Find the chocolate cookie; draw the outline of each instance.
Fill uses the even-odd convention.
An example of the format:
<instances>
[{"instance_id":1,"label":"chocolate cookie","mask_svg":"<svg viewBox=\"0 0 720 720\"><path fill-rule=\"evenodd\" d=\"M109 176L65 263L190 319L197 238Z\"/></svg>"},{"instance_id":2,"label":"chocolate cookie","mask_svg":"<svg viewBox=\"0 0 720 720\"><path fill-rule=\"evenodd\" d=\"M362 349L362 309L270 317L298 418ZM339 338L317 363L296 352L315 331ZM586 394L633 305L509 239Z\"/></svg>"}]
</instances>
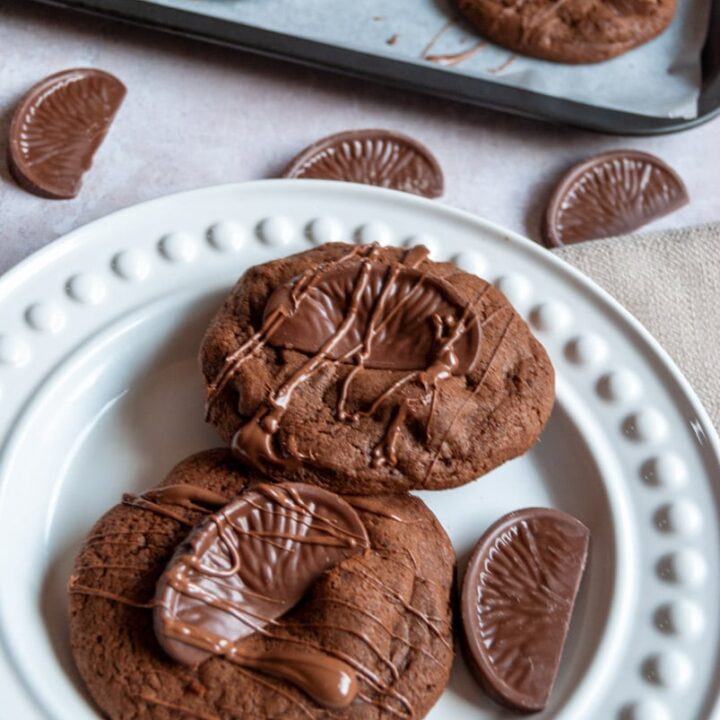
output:
<instances>
[{"instance_id":1,"label":"chocolate cookie","mask_svg":"<svg viewBox=\"0 0 720 720\"><path fill-rule=\"evenodd\" d=\"M569 0L559 2L555 0L531 0L510 3L505 0L456 0L459 10L491 41L521 54L563 63L590 63L603 61L622 54L656 37L668 27L675 13L676 0Z\"/></svg>"},{"instance_id":2,"label":"chocolate cookie","mask_svg":"<svg viewBox=\"0 0 720 720\"><path fill-rule=\"evenodd\" d=\"M271 486L252 483L252 474L238 470L228 449L203 452L180 463L157 489L139 496L127 496L94 526L78 555L69 588L71 643L77 666L95 702L110 720L188 717L204 720L342 718L424 717L446 685L453 657L450 600L454 556L449 540L434 516L419 499L406 495L340 498L319 488L285 484ZM214 524L219 532L224 521L252 538L261 561L238 550L244 563L240 581L227 571L235 541L208 541ZM216 646L178 645L177 637L196 636L200 626L217 631L217 613L223 609L234 615L237 642ZM268 611L274 601L285 603L296 585L286 583L288 566L306 572L309 561L316 572L322 563L329 563L291 610ZM309 695L319 667L321 679L338 672L352 700L329 706L326 692L317 699ZM204 601L200 608L177 603L177 583ZM228 555L216 566L207 549L224 546ZM207 580L200 581L186 570L194 561ZM283 576L274 578L275 564L284 560ZM179 620L174 639L168 631L173 620ZM244 621L254 624L251 632L241 630ZM312 515L312 522L304 523L302 512ZM286 680L274 672L281 664ZM275 524L260 530L269 517ZM303 547L290 547L294 539ZM208 618L203 607L215 613Z\"/></svg>"},{"instance_id":3,"label":"chocolate cookie","mask_svg":"<svg viewBox=\"0 0 720 720\"><path fill-rule=\"evenodd\" d=\"M486 281L462 271L452 264L430 262L424 247L407 250L335 243L249 269L237 284L208 329L199 356L208 388L208 417L242 463L258 468L275 480L295 480L319 485L341 493L372 494L422 488L439 489L461 485L528 450L536 441L550 413L554 398L554 372L545 351L504 296Z\"/></svg>"}]
</instances>

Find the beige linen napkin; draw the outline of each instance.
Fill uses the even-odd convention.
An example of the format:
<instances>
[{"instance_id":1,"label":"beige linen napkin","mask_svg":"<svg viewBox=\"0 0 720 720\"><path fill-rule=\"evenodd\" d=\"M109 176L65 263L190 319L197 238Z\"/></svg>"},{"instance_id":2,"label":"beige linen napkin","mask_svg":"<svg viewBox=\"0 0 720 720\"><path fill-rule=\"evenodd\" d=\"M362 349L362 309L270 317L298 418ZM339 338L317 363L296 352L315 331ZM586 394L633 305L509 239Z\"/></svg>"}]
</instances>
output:
<instances>
[{"instance_id":1,"label":"beige linen napkin","mask_svg":"<svg viewBox=\"0 0 720 720\"><path fill-rule=\"evenodd\" d=\"M582 271L612 295L648 329L672 357L695 389L716 427L720 431L720 376L717 353L720 346L720 319L717 314L720 301L720 223L704 226L585 242L556 250L556 254Z\"/></svg>"}]
</instances>

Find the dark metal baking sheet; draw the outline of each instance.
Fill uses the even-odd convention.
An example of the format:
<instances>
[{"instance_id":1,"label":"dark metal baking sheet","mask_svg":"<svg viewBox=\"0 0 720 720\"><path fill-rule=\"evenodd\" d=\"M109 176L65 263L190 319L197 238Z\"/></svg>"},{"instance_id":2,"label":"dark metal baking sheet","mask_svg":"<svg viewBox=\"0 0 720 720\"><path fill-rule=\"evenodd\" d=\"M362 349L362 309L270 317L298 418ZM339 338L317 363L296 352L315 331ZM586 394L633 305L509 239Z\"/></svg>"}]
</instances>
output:
<instances>
[{"instance_id":1,"label":"dark metal baking sheet","mask_svg":"<svg viewBox=\"0 0 720 720\"><path fill-rule=\"evenodd\" d=\"M515 114L555 122L565 123L614 134L660 134L686 129L704 122L720 113L720 0L713 0L706 42L702 54L702 86L698 103L698 116L690 120L654 117L604 108L447 71L441 67L415 63L288 34L143 0L38 0L44 3L92 13L168 32L178 33L206 41L240 48L309 65Z\"/></svg>"}]
</instances>

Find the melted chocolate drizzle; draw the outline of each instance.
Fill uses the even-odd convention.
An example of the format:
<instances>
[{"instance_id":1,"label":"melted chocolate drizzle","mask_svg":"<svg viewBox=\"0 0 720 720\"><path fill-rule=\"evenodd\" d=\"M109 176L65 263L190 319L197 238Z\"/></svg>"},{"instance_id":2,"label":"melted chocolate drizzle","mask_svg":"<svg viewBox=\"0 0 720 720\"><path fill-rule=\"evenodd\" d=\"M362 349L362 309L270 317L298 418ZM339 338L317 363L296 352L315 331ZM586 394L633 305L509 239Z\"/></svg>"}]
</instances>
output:
<instances>
[{"instance_id":1,"label":"melted chocolate drizzle","mask_svg":"<svg viewBox=\"0 0 720 720\"><path fill-rule=\"evenodd\" d=\"M436 664L441 665L440 661L433 654L421 647L415 645L396 633L390 628L379 620L375 615L363 608L353 603L336 598L332 598L328 601L337 605L345 606L365 617L385 631L391 639L399 642L405 645L412 650L424 655Z\"/></svg>"},{"instance_id":2,"label":"melted chocolate drizzle","mask_svg":"<svg viewBox=\"0 0 720 720\"><path fill-rule=\"evenodd\" d=\"M452 67L461 64L475 55L487 46L487 41L480 41L473 46L463 51L458 51L453 53L435 54L424 55L423 59L439 65Z\"/></svg>"},{"instance_id":3,"label":"melted chocolate drizzle","mask_svg":"<svg viewBox=\"0 0 720 720\"><path fill-rule=\"evenodd\" d=\"M452 431L455 425L468 406L472 398L476 396L482 389L497 356L502 346L515 317L514 312L510 306L506 308L501 308L486 318L485 324L495 317L502 310L506 309L510 311L510 316L503 330L496 346L493 350L487 363L477 384L473 389L471 394L466 398L452 419L447 428L441 437L436 449L431 458L426 475L426 480L430 479L441 453L443 444ZM494 408L484 419L485 423L497 408Z\"/></svg>"},{"instance_id":4,"label":"melted chocolate drizzle","mask_svg":"<svg viewBox=\"0 0 720 720\"><path fill-rule=\"evenodd\" d=\"M482 326L474 312L490 285L485 286L476 301L467 306L447 282L418 269L429 254L422 245L408 250L402 263L381 263L377 258L377 245L357 247L338 260L325 263L300 275L297 279L277 288L268 300L262 326L247 342L228 356L217 378L209 385L208 416L220 393L246 360L266 344L302 352L309 358L259 405L251 419L240 426L232 440L232 450L239 459L261 470L266 462L294 470L310 458L298 452L295 437L289 437L281 449L276 436L295 392L316 374L329 367L351 363L353 367L341 383L336 414L341 422L355 422L362 416L373 416L387 405L391 408L384 436L367 451L371 466L397 465L397 449L409 411L416 402L430 407L426 428L426 442L432 442L432 420L440 384L453 376L467 377L477 364L482 338ZM348 411L347 403L353 380L364 370L382 369L406 372L364 410ZM397 390L410 383L420 385L424 395L416 399L401 397L393 404Z\"/></svg>"},{"instance_id":5,"label":"melted chocolate drizzle","mask_svg":"<svg viewBox=\"0 0 720 720\"><path fill-rule=\"evenodd\" d=\"M115 593L98 588L95 588L79 583L76 575L72 575L68 587L68 591L72 594L86 595L104 598L121 604L140 609L152 609L155 605L155 601L142 602L131 599Z\"/></svg>"},{"instance_id":6,"label":"melted chocolate drizzle","mask_svg":"<svg viewBox=\"0 0 720 720\"><path fill-rule=\"evenodd\" d=\"M400 523L407 523L408 521L399 515L388 510L382 500L369 496L343 496L346 502L358 510L396 521Z\"/></svg>"},{"instance_id":7,"label":"melted chocolate drizzle","mask_svg":"<svg viewBox=\"0 0 720 720\"><path fill-rule=\"evenodd\" d=\"M341 660L357 672L359 676L358 680L362 679L366 683L376 692L389 695L403 706L407 712L406 718L412 718L414 714L413 706L407 698L388 684L382 681L378 675L348 654L341 651L322 647L319 643L290 636L274 634L272 637L296 644L319 650ZM383 707L391 708L393 707L384 703Z\"/></svg>"},{"instance_id":8,"label":"melted chocolate drizzle","mask_svg":"<svg viewBox=\"0 0 720 720\"><path fill-rule=\"evenodd\" d=\"M165 486L143 493L142 497L155 503L178 506L197 511L206 512L210 509L219 509L228 503L229 499L219 493L191 484L174 484Z\"/></svg>"},{"instance_id":9,"label":"melted chocolate drizzle","mask_svg":"<svg viewBox=\"0 0 720 720\"><path fill-rule=\"evenodd\" d=\"M356 574L363 578L380 589L395 602L402 606L404 610L414 616L424 624L430 632L438 638L442 644L451 649L451 645L445 638L440 628L435 625L435 621L441 621L441 618L430 617L409 603L393 588L384 583L374 575L358 568L351 569L346 569L347 573Z\"/></svg>"},{"instance_id":10,"label":"melted chocolate drizzle","mask_svg":"<svg viewBox=\"0 0 720 720\"><path fill-rule=\"evenodd\" d=\"M261 655L255 656L237 652L237 646L233 646L232 651L222 656L246 668L254 669L289 682L300 688L315 701L324 707L341 709L350 704L357 695L358 689L356 673L345 663L323 652L309 652L305 650L299 651L284 647L273 650L265 650Z\"/></svg>"},{"instance_id":11,"label":"melted chocolate drizzle","mask_svg":"<svg viewBox=\"0 0 720 720\"><path fill-rule=\"evenodd\" d=\"M289 628L306 628L311 627L342 632L361 640L386 666L393 676L394 680L399 680L399 674L397 669L389 657L385 655L369 637L366 633L345 626L327 623L299 622L293 622L291 623L285 622L282 627Z\"/></svg>"},{"instance_id":12,"label":"melted chocolate drizzle","mask_svg":"<svg viewBox=\"0 0 720 720\"><path fill-rule=\"evenodd\" d=\"M155 502L147 498L144 494L138 495L127 493L122 496L122 503L131 506L146 510L175 521L182 525L192 528L194 524L178 513L160 503Z\"/></svg>"}]
</instances>

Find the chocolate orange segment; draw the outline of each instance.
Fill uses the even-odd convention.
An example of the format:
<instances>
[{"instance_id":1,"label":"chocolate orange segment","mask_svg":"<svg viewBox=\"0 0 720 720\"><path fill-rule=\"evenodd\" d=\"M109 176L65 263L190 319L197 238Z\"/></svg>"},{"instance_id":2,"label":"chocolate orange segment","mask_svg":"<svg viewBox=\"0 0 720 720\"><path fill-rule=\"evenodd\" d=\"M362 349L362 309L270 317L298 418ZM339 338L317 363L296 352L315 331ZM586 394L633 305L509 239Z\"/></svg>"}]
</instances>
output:
<instances>
[{"instance_id":1,"label":"chocolate orange segment","mask_svg":"<svg viewBox=\"0 0 720 720\"><path fill-rule=\"evenodd\" d=\"M530 508L506 515L489 528L481 538L472 554L462 585L461 610L466 657L477 680L495 701L511 709L523 712L537 712L545 708L554 684L570 622L576 596L586 564L589 542L589 530L571 515L552 509Z\"/></svg>"},{"instance_id":2,"label":"chocolate orange segment","mask_svg":"<svg viewBox=\"0 0 720 720\"><path fill-rule=\"evenodd\" d=\"M50 76L31 88L18 105L11 119L8 156L10 170L21 187L40 196L55 199L67 199L75 197L79 191L83 174L90 168L93 157L105 136L126 94L126 87L114 76L96 69L71 69Z\"/></svg>"},{"instance_id":3,"label":"chocolate orange segment","mask_svg":"<svg viewBox=\"0 0 720 720\"><path fill-rule=\"evenodd\" d=\"M367 348L362 358L363 366L370 369L423 370L431 366L439 353L436 323L443 317L453 328L462 323L464 329L449 347L455 356L451 372L458 376L470 373L477 362L481 346L482 328L474 314L463 317L465 303L449 283L410 267L396 267L375 263L369 266L365 285L357 300L352 321L327 353L328 358L350 364L358 363L358 353ZM287 283L277 288L269 298L264 315L265 322L284 305L286 319L269 337L270 344L313 354L318 353L346 324L361 265L352 262L323 273L299 300L293 300L295 283Z\"/></svg>"},{"instance_id":4,"label":"chocolate orange segment","mask_svg":"<svg viewBox=\"0 0 720 720\"><path fill-rule=\"evenodd\" d=\"M293 159L282 175L289 178L324 179L360 183L399 190L432 198L442 195L444 186L443 174L438 162L427 148L415 140L403 134L388 130L368 129L340 133L323 139L309 147Z\"/></svg>"},{"instance_id":5,"label":"chocolate orange segment","mask_svg":"<svg viewBox=\"0 0 720 720\"><path fill-rule=\"evenodd\" d=\"M596 238L607 237L631 232L687 204L689 199L686 187L676 172L656 156L638 151L622 150L596 156L571 169L555 189L546 210L542 237L548 246L557 247Z\"/></svg>"},{"instance_id":6,"label":"chocolate orange segment","mask_svg":"<svg viewBox=\"0 0 720 720\"><path fill-rule=\"evenodd\" d=\"M364 525L352 507L334 493L302 483L259 484L239 496L194 530L176 552L157 586L158 603L155 612L155 631L161 646L178 662L193 665L213 654L225 655L233 643L262 629L295 605L319 576L342 560L362 553L369 545Z\"/></svg>"}]
</instances>

